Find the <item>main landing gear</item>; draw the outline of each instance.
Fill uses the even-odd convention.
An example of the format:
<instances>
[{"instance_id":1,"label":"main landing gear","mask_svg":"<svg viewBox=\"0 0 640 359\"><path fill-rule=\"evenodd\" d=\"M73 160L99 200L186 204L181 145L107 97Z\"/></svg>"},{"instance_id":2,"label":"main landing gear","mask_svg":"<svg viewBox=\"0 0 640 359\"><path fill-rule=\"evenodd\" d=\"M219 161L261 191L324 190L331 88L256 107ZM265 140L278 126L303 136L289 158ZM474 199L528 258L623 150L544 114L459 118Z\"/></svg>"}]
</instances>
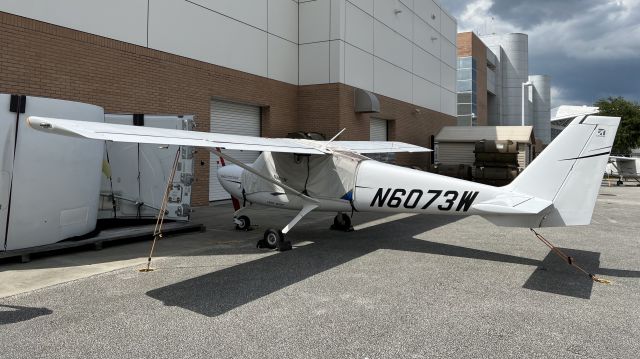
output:
<instances>
[{"instance_id":1,"label":"main landing gear","mask_svg":"<svg viewBox=\"0 0 640 359\"><path fill-rule=\"evenodd\" d=\"M292 245L290 241L285 240L285 236L282 231L271 228L265 231L263 239L259 240L257 244L257 248L263 248L276 249L279 251L286 251L292 249Z\"/></svg>"},{"instance_id":2,"label":"main landing gear","mask_svg":"<svg viewBox=\"0 0 640 359\"><path fill-rule=\"evenodd\" d=\"M314 209L318 207L315 203L305 205L297 215L281 230L270 228L265 231L262 239L257 242L257 248L263 248L276 249L279 251L286 251L292 249L292 245L291 242L286 240L285 236L303 217ZM248 230L250 226L250 221L248 217L244 215L238 216L238 214L245 208L242 208L234 213L234 222L236 225L236 229L241 230Z\"/></svg>"},{"instance_id":3,"label":"main landing gear","mask_svg":"<svg viewBox=\"0 0 640 359\"><path fill-rule=\"evenodd\" d=\"M338 230L342 231L349 232L354 230L351 224L351 220L349 216L347 214L343 213L338 213L334 218L333 225L329 228L333 230Z\"/></svg>"}]
</instances>

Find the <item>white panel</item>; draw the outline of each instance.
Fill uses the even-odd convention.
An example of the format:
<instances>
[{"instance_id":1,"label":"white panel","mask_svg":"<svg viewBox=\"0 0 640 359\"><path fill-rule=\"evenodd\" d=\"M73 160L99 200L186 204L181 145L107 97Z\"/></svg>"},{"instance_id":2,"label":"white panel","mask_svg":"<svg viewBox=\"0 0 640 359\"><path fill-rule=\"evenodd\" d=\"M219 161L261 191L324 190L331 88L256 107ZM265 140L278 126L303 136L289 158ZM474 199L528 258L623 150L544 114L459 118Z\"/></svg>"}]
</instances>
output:
<instances>
[{"instance_id":1,"label":"white panel","mask_svg":"<svg viewBox=\"0 0 640 359\"><path fill-rule=\"evenodd\" d=\"M430 54L426 52L414 45L413 52L413 73L422 77L434 83L435 84L439 85L441 80L440 60Z\"/></svg>"},{"instance_id":2,"label":"white panel","mask_svg":"<svg viewBox=\"0 0 640 359\"><path fill-rule=\"evenodd\" d=\"M413 14L410 9L398 0L375 0L374 11L374 17L386 25L406 38L411 39L412 33L412 28Z\"/></svg>"},{"instance_id":3,"label":"white panel","mask_svg":"<svg viewBox=\"0 0 640 359\"><path fill-rule=\"evenodd\" d=\"M345 24L346 8L347 0L331 0L331 6L330 4L331 14L331 24L330 37L332 40L339 39L345 39Z\"/></svg>"},{"instance_id":4,"label":"white panel","mask_svg":"<svg viewBox=\"0 0 640 359\"><path fill-rule=\"evenodd\" d=\"M441 89L441 107L440 112L453 116L457 116L456 99L457 101L456 94L445 89Z\"/></svg>"},{"instance_id":5,"label":"white panel","mask_svg":"<svg viewBox=\"0 0 640 359\"><path fill-rule=\"evenodd\" d=\"M420 106L439 112L441 107L441 88L434 84L416 76L413 76L413 103Z\"/></svg>"},{"instance_id":6,"label":"white panel","mask_svg":"<svg viewBox=\"0 0 640 359\"><path fill-rule=\"evenodd\" d=\"M330 82L333 83L339 82L341 83L345 83L345 43L340 40L335 40L330 42Z\"/></svg>"},{"instance_id":7,"label":"white panel","mask_svg":"<svg viewBox=\"0 0 640 359\"><path fill-rule=\"evenodd\" d=\"M259 28L266 31L267 29L267 6L268 0L251 0L251 6L247 6L246 1L230 0L189 0L192 2L200 5L206 8ZM152 0L153 6L157 0Z\"/></svg>"},{"instance_id":8,"label":"white panel","mask_svg":"<svg viewBox=\"0 0 640 359\"><path fill-rule=\"evenodd\" d=\"M152 144L125 143L108 141L105 146L108 154L103 157L109 159L111 179L102 175L100 218L144 217L153 218L157 215L162 202L166 185L178 146L174 145L165 147ZM193 160L181 156L173 184L170 200L167 205L167 218L182 220L188 220L188 213L182 212L183 205L191 205L191 185L181 182L182 174L193 175ZM149 127L181 130L190 128L189 123L193 123L193 116L157 115L144 115L144 126ZM118 115L106 114L105 123L133 125L133 115ZM116 195L117 210L115 214L111 202L107 196L112 193ZM190 151L188 147L183 147L183 151ZM145 203L140 207L135 203Z\"/></svg>"},{"instance_id":9,"label":"white panel","mask_svg":"<svg viewBox=\"0 0 640 359\"><path fill-rule=\"evenodd\" d=\"M412 46L411 42L407 40L380 22L376 20L374 25L375 33L374 37L375 41L375 48L374 55L375 55L403 68L408 71L411 71L412 65Z\"/></svg>"},{"instance_id":10,"label":"white panel","mask_svg":"<svg viewBox=\"0 0 640 359\"><path fill-rule=\"evenodd\" d=\"M374 9L374 0L349 0L349 2L357 7L362 10L371 15L373 15Z\"/></svg>"},{"instance_id":11,"label":"white panel","mask_svg":"<svg viewBox=\"0 0 640 359\"><path fill-rule=\"evenodd\" d=\"M104 143L100 141L91 141L75 138L55 136L32 130L24 119L30 116L40 115L89 122L99 123L104 121L104 112L102 108L87 104L28 96L26 100L26 113L21 115L18 125L13 172L11 202L8 226L7 249L12 250L50 244L72 237L86 234L95 228L97 217ZM1 110L8 112L8 106ZM8 117L3 114L1 119Z\"/></svg>"},{"instance_id":12,"label":"white panel","mask_svg":"<svg viewBox=\"0 0 640 359\"><path fill-rule=\"evenodd\" d=\"M456 92L456 70L441 62L441 86L446 89L452 92Z\"/></svg>"},{"instance_id":13,"label":"white panel","mask_svg":"<svg viewBox=\"0 0 640 359\"><path fill-rule=\"evenodd\" d=\"M463 164L472 166L475 160L474 148L475 144L471 143L442 142L438 144L438 162L444 164L452 164L456 165Z\"/></svg>"},{"instance_id":14,"label":"white panel","mask_svg":"<svg viewBox=\"0 0 640 359\"><path fill-rule=\"evenodd\" d=\"M413 42L420 47L426 51L439 58L441 52L440 47L441 35L435 30L427 24L419 19L415 17L414 25L414 29Z\"/></svg>"},{"instance_id":15,"label":"white panel","mask_svg":"<svg viewBox=\"0 0 640 359\"><path fill-rule=\"evenodd\" d=\"M260 108L256 106L246 105L214 100L211 104L211 132L251 136L261 136L261 131ZM217 178L217 172L221 165L219 158L211 153L210 159L209 201L229 199L230 195L223 189ZM224 152L245 163L253 163L259 155L259 152L253 151L249 151L225 150Z\"/></svg>"},{"instance_id":16,"label":"white panel","mask_svg":"<svg viewBox=\"0 0 640 359\"><path fill-rule=\"evenodd\" d=\"M346 23L345 38L347 42L361 49L373 54L374 24L373 17L349 3L346 6Z\"/></svg>"},{"instance_id":17,"label":"white panel","mask_svg":"<svg viewBox=\"0 0 640 359\"><path fill-rule=\"evenodd\" d=\"M432 28L439 32L440 30L440 23L441 11L438 5L434 1L430 0L418 0L414 2L414 11L422 20L427 22Z\"/></svg>"},{"instance_id":18,"label":"white panel","mask_svg":"<svg viewBox=\"0 0 640 359\"><path fill-rule=\"evenodd\" d=\"M449 42L445 40L440 42L441 44L441 60L447 64L451 67L456 68L457 52L456 46Z\"/></svg>"},{"instance_id":19,"label":"white panel","mask_svg":"<svg viewBox=\"0 0 640 359\"><path fill-rule=\"evenodd\" d=\"M31 0L0 0L0 7L1 11L58 25L139 45L146 46L147 0L113 0L109 1L93 0L61 0L53 1Z\"/></svg>"},{"instance_id":20,"label":"white panel","mask_svg":"<svg viewBox=\"0 0 640 359\"><path fill-rule=\"evenodd\" d=\"M297 44L298 42L298 4L290 0L268 0L268 29L269 33L282 37ZM250 6L245 6L246 9L250 8Z\"/></svg>"},{"instance_id":21,"label":"white panel","mask_svg":"<svg viewBox=\"0 0 640 359\"><path fill-rule=\"evenodd\" d=\"M322 42L318 43L299 45L299 63L300 69L299 80L301 85L328 83L330 78L329 75L329 42Z\"/></svg>"},{"instance_id":22,"label":"white panel","mask_svg":"<svg viewBox=\"0 0 640 359\"><path fill-rule=\"evenodd\" d=\"M345 44L345 83L349 85L370 91L374 91L373 84L374 75L373 55L358 49L348 44Z\"/></svg>"},{"instance_id":23,"label":"white panel","mask_svg":"<svg viewBox=\"0 0 640 359\"><path fill-rule=\"evenodd\" d=\"M283 81L292 84L298 84L298 45L269 34L268 57L268 78Z\"/></svg>"},{"instance_id":24,"label":"white panel","mask_svg":"<svg viewBox=\"0 0 640 359\"><path fill-rule=\"evenodd\" d=\"M16 114L8 111L10 104L10 94L0 94L0 110L0 144L0 246L3 246L5 241L5 232L7 224L8 209L8 204L10 195L11 183L14 161L15 138L17 125L15 117Z\"/></svg>"},{"instance_id":25,"label":"white panel","mask_svg":"<svg viewBox=\"0 0 640 359\"><path fill-rule=\"evenodd\" d=\"M267 76L267 33L187 2L171 0L154 0L150 9L149 34L149 46L152 48L262 76Z\"/></svg>"},{"instance_id":26,"label":"white panel","mask_svg":"<svg viewBox=\"0 0 640 359\"><path fill-rule=\"evenodd\" d=\"M413 10L414 6L414 0L399 0L407 7ZM423 0L419 0L417 1L421 1Z\"/></svg>"},{"instance_id":27,"label":"white panel","mask_svg":"<svg viewBox=\"0 0 640 359\"><path fill-rule=\"evenodd\" d=\"M370 136L369 141L387 141L388 139L387 121L382 119L372 118L370 120Z\"/></svg>"},{"instance_id":28,"label":"white panel","mask_svg":"<svg viewBox=\"0 0 640 359\"><path fill-rule=\"evenodd\" d=\"M314 1L304 2L299 4L299 40L301 44L323 41L329 40L330 32L330 10L331 0L316 0Z\"/></svg>"},{"instance_id":29,"label":"white panel","mask_svg":"<svg viewBox=\"0 0 640 359\"><path fill-rule=\"evenodd\" d=\"M374 58L374 92L410 103L412 100L412 77L411 73L377 58Z\"/></svg>"},{"instance_id":30,"label":"white panel","mask_svg":"<svg viewBox=\"0 0 640 359\"><path fill-rule=\"evenodd\" d=\"M450 17L443 11L441 11L441 26L440 30L441 34L451 42L454 43L456 42L457 29L457 25L454 19Z\"/></svg>"}]
</instances>

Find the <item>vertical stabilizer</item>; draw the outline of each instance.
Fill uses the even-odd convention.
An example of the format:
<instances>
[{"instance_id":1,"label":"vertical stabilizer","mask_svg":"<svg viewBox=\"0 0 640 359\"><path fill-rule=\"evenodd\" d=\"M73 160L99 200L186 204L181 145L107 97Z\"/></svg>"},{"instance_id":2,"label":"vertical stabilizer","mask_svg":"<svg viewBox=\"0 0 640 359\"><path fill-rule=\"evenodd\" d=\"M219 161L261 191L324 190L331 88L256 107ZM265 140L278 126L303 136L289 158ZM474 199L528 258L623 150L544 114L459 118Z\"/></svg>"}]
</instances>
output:
<instances>
[{"instance_id":1,"label":"vertical stabilizer","mask_svg":"<svg viewBox=\"0 0 640 359\"><path fill-rule=\"evenodd\" d=\"M577 117L507 188L511 191L528 195L553 202L552 210L546 215L540 224L541 227L576 225L584 225L590 223L597 196L619 123L620 118L599 116Z\"/></svg>"}]
</instances>

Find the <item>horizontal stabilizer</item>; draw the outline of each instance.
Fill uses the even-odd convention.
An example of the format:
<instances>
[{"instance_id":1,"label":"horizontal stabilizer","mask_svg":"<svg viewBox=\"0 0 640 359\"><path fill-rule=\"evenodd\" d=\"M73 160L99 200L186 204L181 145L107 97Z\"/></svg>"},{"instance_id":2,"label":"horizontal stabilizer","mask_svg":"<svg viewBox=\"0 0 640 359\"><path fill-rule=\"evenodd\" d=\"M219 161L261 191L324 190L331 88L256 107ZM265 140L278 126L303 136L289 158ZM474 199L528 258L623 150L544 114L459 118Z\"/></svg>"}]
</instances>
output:
<instances>
[{"instance_id":1,"label":"horizontal stabilizer","mask_svg":"<svg viewBox=\"0 0 640 359\"><path fill-rule=\"evenodd\" d=\"M473 205L472 208L487 214L512 214L516 215L520 214L525 215L538 214L553 205L551 201L541 199L533 197L517 196L512 196L504 199L498 198Z\"/></svg>"},{"instance_id":2,"label":"horizontal stabilizer","mask_svg":"<svg viewBox=\"0 0 640 359\"><path fill-rule=\"evenodd\" d=\"M635 162L636 160L636 158L627 157L617 156L611 156L609 157L610 161L614 160L618 162Z\"/></svg>"}]
</instances>

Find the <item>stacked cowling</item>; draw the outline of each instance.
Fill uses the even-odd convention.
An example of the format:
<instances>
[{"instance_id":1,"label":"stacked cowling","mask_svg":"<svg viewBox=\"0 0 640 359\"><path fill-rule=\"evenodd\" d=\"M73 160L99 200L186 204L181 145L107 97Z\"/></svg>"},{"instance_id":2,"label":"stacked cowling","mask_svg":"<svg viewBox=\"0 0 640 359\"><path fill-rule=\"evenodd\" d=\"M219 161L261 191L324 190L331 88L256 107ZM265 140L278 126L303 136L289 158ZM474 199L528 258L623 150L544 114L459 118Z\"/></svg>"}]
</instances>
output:
<instances>
[{"instance_id":1,"label":"stacked cowling","mask_svg":"<svg viewBox=\"0 0 640 359\"><path fill-rule=\"evenodd\" d=\"M475 143L474 181L496 186L501 186L509 183L519 174L518 163L518 150L517 145L514 141L506 140L501 141L495 140L483 140Z\"/></svg>"}]
</instances>

